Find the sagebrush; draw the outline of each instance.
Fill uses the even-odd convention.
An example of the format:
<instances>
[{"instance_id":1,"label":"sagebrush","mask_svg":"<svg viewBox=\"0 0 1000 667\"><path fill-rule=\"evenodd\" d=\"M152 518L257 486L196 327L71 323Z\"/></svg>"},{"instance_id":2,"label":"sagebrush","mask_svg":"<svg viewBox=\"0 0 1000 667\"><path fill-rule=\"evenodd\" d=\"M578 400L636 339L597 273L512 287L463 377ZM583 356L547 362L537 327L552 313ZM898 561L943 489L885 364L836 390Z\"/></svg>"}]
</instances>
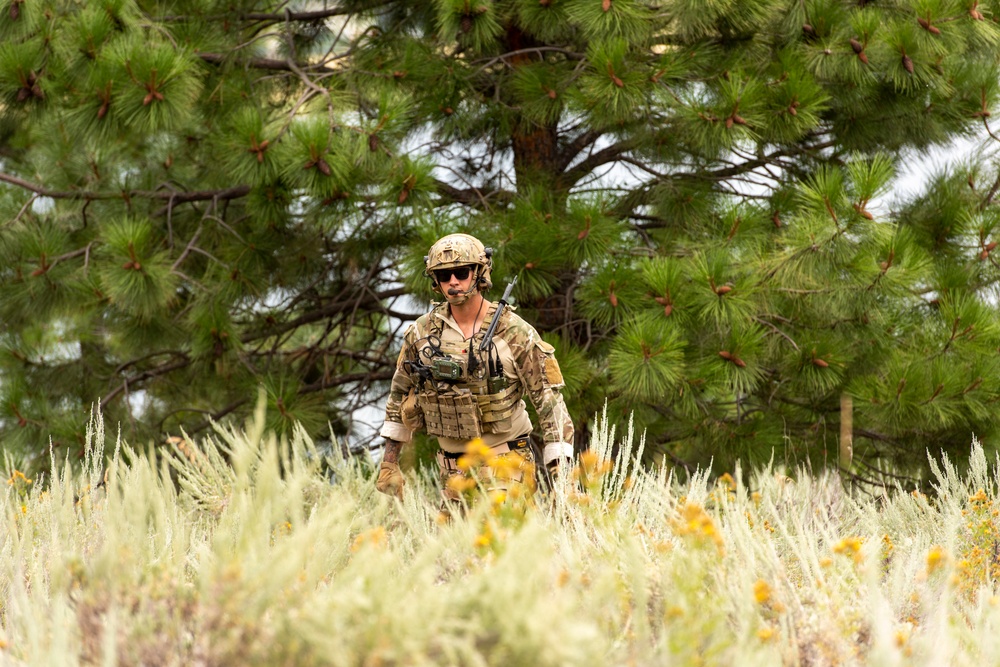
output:
<instances>
[{"instance_id":1,"label":"sagebrush","mask_svg":"<svg viewBox=\"0 0 1000 667\"><path fill-rule=\"evenodd\" d=\"M261 413L244 429L141 453L119 442L105 458L105 434L99 420L91 427L86 464L78 471L56 462L57 477L38 481L8 469L0 542L0 665L570 665L574 664L909 665L977 664L1000 649L1000 599L996 595L998 463L988 464L978 443L972 443L971 470L963 477L947 462L937 467L934 498L899 488L874 496L852 497L834 476L788 478L772 469L678 482L665 470L641 469L631 431L619 439L604 417L576 474L526 500L472 495L468 510L446 522L438 520L439 492L428 478L411 476L404 503L376 494L364 461L321 456L300 429L289 441L266 434Z\"/></svg>"}]
</instances>

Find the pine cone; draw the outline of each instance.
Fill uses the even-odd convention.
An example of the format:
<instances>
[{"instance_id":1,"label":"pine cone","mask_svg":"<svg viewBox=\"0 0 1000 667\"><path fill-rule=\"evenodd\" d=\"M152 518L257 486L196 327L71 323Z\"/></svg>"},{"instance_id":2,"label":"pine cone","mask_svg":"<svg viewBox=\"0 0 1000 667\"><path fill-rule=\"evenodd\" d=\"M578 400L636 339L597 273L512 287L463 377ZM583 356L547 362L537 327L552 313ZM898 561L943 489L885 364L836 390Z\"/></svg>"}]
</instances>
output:
<instances>
[{"instance_id":1,"label":"pine cone","mask_svg":"<svg viewBox=\"0 0 1000 667\"><path fill-rule=\"evenodd\" d=\"M914 65L912 59L907 55L903 53L902 60L902 64L904 68L911 76L914 72Z\"/></svg>"},{"instance_id":2,"label":"pine cone","mask_svg":"<svg viewBox=\"0 0 1000 667\"><path fill-rule=\"evenodd\" d=\"M863 217L869 220L873 220L874 216L864 208L860 205L856 203L852 204L852 205L855 210Z\"/></svg>"},{"instance_id":3,"label":"pine cone","mask_svg":"<svg viewBox=\"0 0 1000 667\"><path fill-rule=\"evenodd\" d=\"M605 13L609 11L611 9L612 1L613 0L603 0L602 4L602 8Z\"/></svg>"},{"instance_id":4,"label":"pine cone","mask_svg":"<svg viewBox=\"0 0 1000 667\"><path fill-rule=\"evenodd\" d=\"M473 26L473 18L469 15L463 15L460 22L460 29L463 34L467 34L472 30Z\"/></svg>"},{"instance_id":5,"label":"pine cone","mask_svg":"<svg viewBox=\"0 0 1000 667\"><path fill-rule=\"evenodd\" d=\"M930 21L921 17L918 17L917 20L920 26L924 29L931 33L936 35L940 35L941 31L937 27L932 25Z\"/></svg>"},{"instance_id":6,"label":"pine cone","mask_svg":"<svg viewBox=\"0 0 1000 667\"><path fill-rule=\"evenodd\" d=\"M858 54L862 53L864 50L864 46L857 39L852 37L850 40L850 44L855 53Z\"/></svg>"}]
</instances>

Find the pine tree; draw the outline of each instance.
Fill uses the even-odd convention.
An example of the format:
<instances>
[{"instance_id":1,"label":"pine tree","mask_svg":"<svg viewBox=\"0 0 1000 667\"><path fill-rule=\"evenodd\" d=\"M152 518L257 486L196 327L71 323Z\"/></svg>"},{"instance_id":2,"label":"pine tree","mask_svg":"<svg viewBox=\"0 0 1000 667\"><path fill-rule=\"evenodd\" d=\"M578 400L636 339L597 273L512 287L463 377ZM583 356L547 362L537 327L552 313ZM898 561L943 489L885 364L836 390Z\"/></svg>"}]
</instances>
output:
<instances>
[{"instance_id":1,"label":"pine tree","mask_svg":"<svg viewBox=\"0 0 1000 667\"><path fill-rule=\"evenodd\" d=\"M973 432L990 444L1000 386L997 366L997 164L978 159L940 173L925 191L890 206L894 177L921 153L961 135L998 139L990 124L1000 85L1000 0L698 0L362 0L294 5L260 1L92 2L11 2L0 5L0 158L2 169L0 414L5 444L77 446L92 401L137 442L243 415L263 384L274 428L345 431L358 406L383 400L400 330L433 297L421 272L425 249L444 232L469 231L496 248L494 278L499 285L517 275L516 303L557 347L578 429L606 403L615 419L633 414L656 456L678 466L766 461L838 465L842 405L853 401L853 471L864 478L874 469L918 475L927 449L961 457Z\"/></svg>"}]
</instances>

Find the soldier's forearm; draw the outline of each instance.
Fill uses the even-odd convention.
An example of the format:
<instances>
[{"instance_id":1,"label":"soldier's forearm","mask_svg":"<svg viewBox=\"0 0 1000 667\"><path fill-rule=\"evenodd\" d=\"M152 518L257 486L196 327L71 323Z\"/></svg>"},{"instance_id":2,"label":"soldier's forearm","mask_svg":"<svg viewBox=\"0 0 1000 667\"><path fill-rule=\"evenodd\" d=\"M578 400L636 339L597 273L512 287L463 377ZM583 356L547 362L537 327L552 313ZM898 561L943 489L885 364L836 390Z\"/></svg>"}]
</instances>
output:
<instances>
[{"instance_id":1,"label":"soldier's forearm","mask_svg":"<svg viewBox=\"0 0 1000 667\"><path fill-rule=\"evenodd\" d=\"M399 455L403 445L403 443L392 439L386 438L385 441L385 447L382 460L391 463L398 463Z\"/></svg>"}]
</instances>

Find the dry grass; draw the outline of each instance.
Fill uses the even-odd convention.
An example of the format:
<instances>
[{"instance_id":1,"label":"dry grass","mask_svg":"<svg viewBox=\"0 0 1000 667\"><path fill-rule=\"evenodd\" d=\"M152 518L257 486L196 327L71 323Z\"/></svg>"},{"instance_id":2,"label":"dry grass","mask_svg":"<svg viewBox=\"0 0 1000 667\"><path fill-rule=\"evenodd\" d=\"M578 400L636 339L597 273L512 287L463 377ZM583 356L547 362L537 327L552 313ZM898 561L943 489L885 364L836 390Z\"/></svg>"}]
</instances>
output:
<instances>
[{"instance_id":1,"label":"dry grass","mask_svg":"<svg viewBox=\"0 0 1000 667\"><path fill-rule=\"evenodd\" d=\"M615 431L600 423L585 466L587 493L568 483L535 500L477 498L465 516L439 524L437 491L425 480L411 479L404 504L378 494L355 461L331 461L338 483L330 485L319 470L311 443L300 434L285 444L262 433L263 415L243 433L223 433L213 440L177 442L168 454L139 455L120 445L102 470L104 433L96 423L86 469L39 485L10 471L0 499L0 665L557 665L632 664L731 665L978 665L998 654L1000 613L994 580L998 565L997 470L974 443L971 472L963 480L947 464L938 474L938 495L934 500L900 491L872 501L849 498L835 478L789 480L762 470L744 487L738 473L711 484L703 475L682 486L662 473L607 462ZM617 445L637 456L629 433Z\"/></svg>"}]
</instances>

